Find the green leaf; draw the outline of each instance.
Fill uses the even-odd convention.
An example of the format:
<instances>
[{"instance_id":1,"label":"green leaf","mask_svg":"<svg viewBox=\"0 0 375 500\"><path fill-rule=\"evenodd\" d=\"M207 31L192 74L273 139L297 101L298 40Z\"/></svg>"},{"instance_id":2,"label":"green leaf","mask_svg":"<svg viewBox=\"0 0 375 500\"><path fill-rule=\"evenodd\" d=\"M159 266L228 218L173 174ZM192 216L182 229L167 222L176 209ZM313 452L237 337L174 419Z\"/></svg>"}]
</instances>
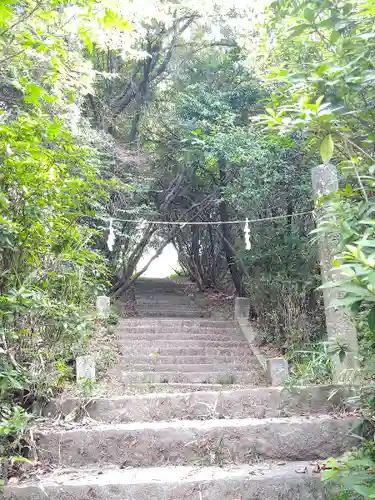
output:
<instances>
[{"instance_id":1,"label":"green leaf","mask_svg":"<svg viewBox=\"0 0 375 500\"><path fill-rule=\"evenodd\" d=\"M370 311L368 314L367 318L368 322L368 325L371 331L375 331L375 305Z\"/></svg>"},{"instance_id":2,"label":"green leaf","mask_svg":"<svg viewBox=\"0 0 375 500\"><path fill-rule=\"evenodd\" d=\"M375 271L373 271L368 274L367 279L370 284L375 287Z\"/></svg>"},{"instance_id":3,"label":"green leaf","mask_svg":"<svg viewBox=\"0 0 375 500\"><path fill-rule=\"evenodd\" d=\"M302 34L307 28L311 28L311 25L309 24L301 24L291 29L289 33L289 37L287 38L291 38L296 37Z\"/></svg>"},{"instance_id":4,"label":"green leaf","mask_svg":"<svg viewBox=\"0 0 375 500\"><path fill-rule=\"evenodd\" d=\"M334 44L340 37L340 33L336 31L333 31L330 36L330 39L329 39L332 44Z\"/></svg>"},{"instance_id":5,"label":"green leaf","mask_svg":"<svg viewBox=\"0 0 375 500\"><path fill-rule=\"evenodd\" d=\"M327 481L329 480L338 474L339 474L339 471L336 469L329 469L324 471L323 471L322 475L322 479L323 481Z\"/></svg>"},{"instance_id":6,"label":"green leaf","mask_svg":"<svg viewBox=\"0 0 375 500\"><path fill-rule=\"evenodd\" d=\"M342 287L343 291L356 296L360 298L366 298L367 300L372 299L375 301L375 295L373 294L364 286L353 284L344 284Z\"/></svg>"},{"instance_id":7,"label":"green leaf","mask_svg":"<svg viewBox=\"0 0 375 500\"><path fill-rule=\"evenodd\" d=\"M334 146L333 140L331 135L329 133L323 140L320 147L320 153L324 164L328 164L333 156Z\"/></svg>"},{"instance_id":8,"label":"green leaf","mask_svg":"<svg viewBox=\"0 0 375 500\"><path fill-rule=\"evenodd\" d=\"M350 14L353 8L353 7L352 3L346 3L343 7L343 13L346 15Z\"/></svg>"},{"instance_id":9,"label":"green leaf","mask_svg":"<svg viewBox=\"0 0 375 500\"><path fill-rule=\"evenodd\" d=\"M368 247L375 248L375 240L369 240L365 239L360 241L359 244L362 247Z\"/></svg>"},{"instance_id":10,"label":"green leaf","mask_svg":"<svg viewBox=\"0 0 375 500\"><path fill-rule=\"evenodd\" d=\"M33 83L30 83L26 86L25 93L26 94L24 99L25 103L33 104L35 105L39 105L39 99L44 93L44 89L41 87Z\"/></svg>"},{"instance_id":11,"label":"green leaf","mask_svg":"<svg viewBox=\"0 0 375 500\"><path fill-rule=\"evenodd\" d=\"M304 12L304 16L309 22L313 22L315 17L315 11L309 8L305 8Z\"/></svg>"},{"instance_id":12,"label":"green leaf","mask_svg":"<svg viewBox=\"0 0 375 500\"><path fill-rule=\"evenodd\" d=\"M341 363L343 363L345 359L347 354L345 350L344 349L340 349L338 352L339 359Z\"/></svg>"},{"instance_id":13,"label":"green leaf","mask_svg":"<svg viewBox=\"0 0 375 500\"><path fill-rule=\"evenodd\" d=\"M1 1L3 2L0 2L0 26L4 26L8 20L9 21L13 16L15 12L7 6L10 6L8 5L15 2L6 1L8 2Z\"/></svg>"},{"instance_id":14,"label":"green leaf","mask_svg":"<svg viewBox=\"0 0 375 500\"><path fill-rule=\"evenodd\" d=\"M350 308L352 313L352 314L356 315L357 313L358 315L362 302L363 301L357 301L353 303L352 304Z\"/></svg>"},{"instance_id":15,"label":"green leaf","mask_svg":"<svg viewBox=\"0 0 375 500\"><path fill-rule=\"evenodd\" d=\"M24 457L20 456L13 456L11 459L11 463L12 465L18 462L23 462L31 464L33 463L32 461Z\"/></svg>"},{"instance_id":16,"label":"green leaf","mask_svg":"<svg viewBox=\"0 0 375 500\"><path fill-rule=\"evenodd\" d=\"M363 485L354 485L353 488L354 491L362 495L366 498L371 498L370 495L374 495L375 493L375 487L371 487Z\"/></svg>"},{"instance_id":17,"label":"green leaf","mask_svg":"<svg viewBox=\"0 0 375 500\"><path fill-rule=\"evenodd\" d=\"M92 33L91 32L83 28L79 30L79 34L80 34L82 39L90 54L94 53L93 52L93 51Z\"/></svg>"}]
</instances>

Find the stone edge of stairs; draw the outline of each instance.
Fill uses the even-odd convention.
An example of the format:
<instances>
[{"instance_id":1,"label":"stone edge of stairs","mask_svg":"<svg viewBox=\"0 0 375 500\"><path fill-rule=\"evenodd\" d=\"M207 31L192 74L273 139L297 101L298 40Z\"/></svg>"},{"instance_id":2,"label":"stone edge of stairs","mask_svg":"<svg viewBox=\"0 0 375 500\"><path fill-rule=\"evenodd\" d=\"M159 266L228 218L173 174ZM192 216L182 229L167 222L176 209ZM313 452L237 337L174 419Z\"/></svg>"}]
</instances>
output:
<instances>
[{"instance_id":1,"label":"stone edge of stairs","mask_svg":"<svg viewBox=\"0 0 375 500\"><path fill-rule=\"evenodd\" d=\"M99 422L141 422L157 420L162 420L212 418L213 413L224 416L229 414L233 418L251 417L256 418L288 416L292 414L296 415L337 412L345 406L343 402L353 393L349 387L332 385L320 386L297 387L294 393L287 392L281 387L263 387L237 388L233 389L220 387L215 390L207 390L188 392L178 392L178 385L175 392L169 393L163 393L163 387L156 388L161 392L111 397L93 397L89 404L85 405L85 410L89 417ZM69 415L82 405L82 400L78 398L64 397L51 401L44 410L44 416L52 418Z\"/></svg>"},{"instance_id":2,"label":"stone edge of stairs","mask_svg":"<svg viewBox=\"0 0 375 500\"><path fill-rule=\"evenodd\" d=\"M3 494L4 500L44 500L46 496L58 500L80 500L94 498L100 500L179 500L183 498L197 500L234 500L240 498L244 500L277 499L325 500L324 488L319 476L311 471L311 465L306 462L291 462L283 464L264 464L235 466L227 468L211 467L172 467L122 470L106 469L83 471L78 476L76 471L72 472L66 471L55 473L35 484L24 484L19 486L5 487Z\"/></svg>"}]
</instances>

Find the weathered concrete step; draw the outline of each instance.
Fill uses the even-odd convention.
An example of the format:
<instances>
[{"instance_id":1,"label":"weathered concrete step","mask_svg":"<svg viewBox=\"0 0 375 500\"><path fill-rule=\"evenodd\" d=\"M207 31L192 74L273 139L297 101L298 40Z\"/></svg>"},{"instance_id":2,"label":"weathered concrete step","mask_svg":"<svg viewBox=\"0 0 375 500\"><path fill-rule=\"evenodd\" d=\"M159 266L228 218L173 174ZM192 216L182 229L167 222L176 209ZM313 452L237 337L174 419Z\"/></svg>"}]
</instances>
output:
<instances>
[{"instance_id":1,"label":"weathered concrete step","mask_svg":"<svg viewBox=\"0 0 375 500\"><path fill-rule=\"evenodd\" d=\"M181 355L175 356L161 355L154 353L150 353L146 355L123 355L121 358L121 363L131 365L139 364L156 365L164 365L175 364L179 365L200 364L232 364L241 363L241 366L245 367L249 364L256 363L256 359L250 352L243 355L234 356L206 355Z\"/></svg>"},{"instance_id":2,"label":"weathered concrete step","mask_svg":"<svg viewBox=\"0 0 375 500\"><path fill-rule=\"evenodd\" d=\"M231 363L233 364L215 364L211 363L205 364L186 364L182 365L178 364L165 364L161 365L149 364L131 364L131 365L124 363L121 359L120 365L122 368L127 365L127 370L133 372L152 372L175 373L183 371L185 373L192 372L218 372L223 373L246 372L246 366L239 364Z\"/></svg>"},{"instance_id":3,"label":"weathered concrete step","mask_svg":"<svg viewBox=\"0 0 375 500\"><path fill-rule=\"evenodd\" d=\"M277 465L273 463L259 463L255 465L243 465L228 467L170 467L129 469L125 470L109 469L59 471L42 478L39 482L6 487L2 493L3 500L44 500L48 497L54 500L90 500L94 499L99 500L179 500L183 499L220 500L322 500L326 498L319 475L311 472L312 466L306 462L291 462L284 465ZM295 472L306 469L306 474Z\"/></svg>"},{"instance_id":4,"label":"weathered concrete step","mask_svg":"<svg viewBox=\"0 0 375 500\"><path fill-rule=\"evenodd\" d=\"M157 312L159 311L163 312L168 311L178 312L181 311L189 313L197 313L197 318L200 318L199 314L207 312L203 309L201 309L192 304L167 304L164 306L160 304L148 303L150 304L141 304L137 303L136 306L137 311Z\"/></svg>"},{"instance_id":5,"label":"weathered concrete step","mask_svg":"<svg viewBox=\"0 0 375 500\"><path fill-rule=\"evenodd\" d=\"M153 338L147 339L143 339L130 341L125 339L121 342L121 348L129 346L129 348L136 349L139 354L138 348L144 347L149 349L149 353L157 351L158 353L164 348L179 348L183 349L192 346L199 349L210 348L218 348L225 349L239 348L250 349L249 344L245 342L234 340L229 341L211 340L199 340L187 339L183 340L175 339L161 339L157 340Z\"/></svg>"},{"instance_id":6,"label":"weathered concrete step","mask_svg":"<svg viewBox=\"0 0 375 500\"><path fill-rule=\"evenodd\" d=\"M164 326L162 327L169 326L177 329L194 327L205 328L233 328L238 328L238 324L233 321L220 321L206 320L198 318L194 320L192 319L176 319L172 318L158 319L136 319L133 318L121 320L118 327L132 327L136 326L143 327L155 326L153 327Z\"/></svg>"},{"instance_id":7,"label":"weathered concrete step","mask_svg":"<svg viewBox=\"0 0 375 500\"><path fill-rule=\"evenodd\" d=\"M171 333L161 332L139 333L124 332L118 331L118 338L129 342L141 340L151 341L162 340L191 340L192 342L199 341L221 341L226 342L235 341L239 343L248 343L245 337L237 332L229 335L215 333L211 334L205 333L175 332Z\"/></svg>"},{"instance_id":8,"label":"weathered concrete step","mask_svg":"<svg viewBox=\"0 0 375 500\"><path fill-rule=\"evenodd\" d=\"M117 396L149 394L160 393L170 394L177 393L182 393L216 391L220 392L224 390L228 390L229 387L234 390L237 389L243 389L244 385L238 385L234 384L229 386L226 384L200 383L179 383L175 382L167 383L155 383L151 384L147 383L135 383L130 386L129 385L116 383L115 386L112 381L110 385L111 392Z\"/></svg>"},{"instance_id":9,"label":"weathered concrete step","mask_svg":"<svg viewBox=\"0 0 375 500\"><path fill-rule=\"evenodd\" d=\"M182 294L186 295L190 292L187 292L186 285L182 284L172 283L162 283L158 284L146 284L135 287L135 294L146 294L150 295L156 293L169 293L178 292Z\"/></svg>"},{"instance_id":10,"label":"weathered concrete step","mask_svg":"<svg viewBox=\"0 0 375 500\"><path fill-rule=\"evenodd\" d=\"M150 309L154 309L171 310L169 309L178 310L179 308L197 311L203 310L196 305L196 304L185 301L180 300L180 302L174 301L148 301L144 300L140 301L138 300L136 303L136 308L140 308L144 309L146 308Z\"/></svg>"},{"instance_id":11,"label":"weathered concrete step","mask_svg":"<svg viewBox=\"0 0 375 500\"><path fill-rule=\"evenodd\" d=\"M257 385L259 382L260 373L258 371L228 372L184 372L182 369L178 372L163 371L159 372L154 371L134 372L124 371L117 376L121 382L126 384L143 383L147 383L151 384L158 383L163 383L167 384L171 382L174 383L210 383L228 385L234 384L245 385Z\"/></svg>"},{"instance_id":12,"label":"weathered concrete step","mask_svg":"<svg viewBox=\"0 0 375 500\"><path fill-rule=\"evenodd\" d=\"M240 356L245 356L252 355L251 347L246 345L223 347L220 345L212 347L202 346L196 346L190 347L191 343L179 344L177 347L169 344L171 342L158 342L157 345L145 344L137 344L136 348L131 344L121 346L121 351L123 355L128 355L136 353L140 355L152 355L155 353L165 356L194 356L198 355L211 356L223 356L236 358Z\"/></svg>"},{"instance_id":13,"label":"weathered concrete step","mask_svg":"<svg viewBox=\"0 0 375 500\"><path fill-rule=\"evenodd\" d=\"M153 287L155 288L143 289L137 289L135 292L135 298L145 297L149 297L153 295L156 296L160 294L165 296L178 297L187 297L186 289L182 287L177 287L175 288L171 287L167 287L161 288Z\"/></svg>"},{"instance_id":14,"label":"weathered concrete step","mask_svg":"<svg viewBox=\"0 0 375 500\"><path fill-rule=\"evenodd\" d=\"M352 418L313 417L309 418L297 417L274 419L224 419L120 424L104 424L67 430L48 429L44 432L40 431L36 434L40 459L64 466L72 466L76 467L115 464L121 467L159 466L163 465L204 464L246 463L263 458L290 460L306 460L323 459L330 456L339 456L356 442L350 435L350 430L356 420Z\"/></svg>"},{"instance_id":15,"label":"weathered concrete step","mask_svg":"<svg viewBox=\"0 0 375 500\"><path fill-rule=\"evenodd\" d=\"M225 390L221 392L207 391L184 393L156 393L144 395L125 396L108 398L99 398L93 401L85 408L92 419L108 423L140 422L196 419L223 418L266 418L319 413L324 414L341 409L350 393L349 389L339 386L312 386L298 388L298 392L291 394L278 387L268 387L233 390ZM46 416L68 415L83 403L79 397L52 401L47 407L45 411Z\"/></svg>"},{"instance_id":16,"label":"weathered concrete step","mask_svg":"<svg viewBox=\"0 0 375 500\"><path fill-rule=\"evenodd\" d=\"M170 285L171 286L182 286L184 287L188 285L194 285L194 283L188 280L182 279L184 280L174 280L170 278L156 278L142 277L137 280L135 284L137 288L144 285L145 286L149 287L150 286L158 286L156 285L166 286Z\"/></svg>"},{"instance_id":17,"label":"weathered concrete step","mask_svg":"<svg viewBox=\"0 0 375 500\"><path fill-rule=\"evenodd\" d=\"M137 314L141 317L159 317L174 318L172 317L181 318L201 318L210 317L211 315L210 311L185 309L181 308L177 309L151 309L146 307L144 308L136 307Z\"/></svg>"},{"instance_id":18,"label":"weathered concrete step","mask_svg":"<svg viewBox=\"0 0 375 500\"><path fill-rule=\"evenodd\" d=\"M193 303L188 300L184 300L179 303L169 302L165 302L162 308L164 310L174 310L180 308L188 310L195 310L199 311L205 309L201 309L198 305ZM150 308L151 309L156 309L159 305L159 307L162 305L152 300L142 303L136 300L136 306L142 309Z\"/></svg>"},{"instance_id":19,"label":"weathered concrete step","mask_svg":"<svg viewBox=\"0 0 375 500\"><path fill-rule=\"evenodd\" d=\"M151 326L123 327L121 324L118 329L118 333L124 334L127 333L135 334L136 333L175 333L182 332L180 333L205 334L230 335L243 335L238 328L216 328L192 327L184 327L162 326L164 325L156 326Z\"/></svg>"},{"instance_id":20,"label":"weathered concrete step","mask_svg":"<svg viewBox=\"0 0 375 500\"><path fill-rule=\"evenodd\" d=\"M196 303L190 297L184 296L179 296L158 294L149 296L145 295L136 297L136 303L139 305L156 305L154 304L163 305L190 305L196 307L198 307Z\"/></svg>"},{"instance_id":21,"label":"weathered concrete step","mask_svg":"<svg viewBox=\"0 0 375 500\"><path fill-rule=\"evenodd\" d=\"M194 285L194 283L186 281L176 281L171 279L165 278L141 278L137 280L135 288L138 289L143 286L147 288L156 287L181 287L185 288L188 285Z\"/></svg>"}]
</instances>

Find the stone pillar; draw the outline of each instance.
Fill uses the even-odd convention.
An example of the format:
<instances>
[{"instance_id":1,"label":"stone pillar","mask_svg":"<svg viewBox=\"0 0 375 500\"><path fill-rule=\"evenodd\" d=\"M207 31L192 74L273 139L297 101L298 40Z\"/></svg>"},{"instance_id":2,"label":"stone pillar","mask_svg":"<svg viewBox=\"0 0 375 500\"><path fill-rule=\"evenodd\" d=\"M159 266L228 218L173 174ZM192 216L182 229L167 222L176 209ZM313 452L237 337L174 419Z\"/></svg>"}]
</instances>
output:
<instances>
[{"instance_id":1,"label":"stone pillar","mask_svg":"<svg viewBox=\"0 0 375 500\"><path fill-rule=\"evenodd\" d=\"M341 345L345 345L348 350L344 360L341 362L337 354L334 359L334 382L342 382L353 377L353 370L358 369L358 348L357 333L354 324L343 308L339 308L334 305L335 301L343 296L338 288L324 288L323 293L328 340L333 342L338 341ZM322 281L325 283L340 279L340 271L332 267L332 262L334 258L337 247L338 238L331 234L321 236L319 242ZM324 164L316 167L312 170L312 181L315 198L333 193L338 190L338 182L337 171L334 165L328 164ZM319 210L321 216L324 212L325 204Z\"/></svg>"},{"instance_id":2,"label":"stone pillar","mask_svg":"<svg viewBox=\"0 0 375 500\"><path fill-rule=\"evenodd\" d=\"M81 356L76 358L76 374L77 384L81 384L88 380L95 381L96 376L95 369L95 357L91 355L87 355L85 356Z\"/></svg>"},{"instance_id":3,"label":"stone pillar","mask_svg":"<svg viewBox=\"0 0 375 500\"><path fill-rule=\"evenodd\" d=\"M250 299L245 297L236 297L235 300L235 319L239 320L240 318L248 320L250 307Z\"/></svg>"},{"instance_id":4,"label":"stone pillar","mask_svg":"<svg viewBox=\"0 0 375 500\"><path fill-rule=\"evenodd\" d=\"M106 296L98 296L96 300L96 308L98 316L102 319L106 319L107 318L109 314L110 304L110 298Z\"/></svg>"},{"instance_id":5,"label":"stone pillar","mask_svg":"<svg viewBox=\"0 0 375 500\"><path fill-rule=\"evenodd\" d=\"M289 375L289 370L288 361L284 358L271 358L267 360L267 372L268 376L271 381L272 386L282 386Z\"/></svg>"}]
</instances>

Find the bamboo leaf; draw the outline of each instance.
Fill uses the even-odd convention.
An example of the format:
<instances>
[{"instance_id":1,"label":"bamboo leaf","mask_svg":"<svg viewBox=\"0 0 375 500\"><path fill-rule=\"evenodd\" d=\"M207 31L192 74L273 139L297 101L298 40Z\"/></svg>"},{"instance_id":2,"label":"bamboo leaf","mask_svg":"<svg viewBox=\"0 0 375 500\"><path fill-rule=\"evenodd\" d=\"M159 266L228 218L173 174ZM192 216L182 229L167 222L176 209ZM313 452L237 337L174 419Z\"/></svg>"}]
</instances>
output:
<instances>
[{"instance_id":1,"label":"bamboo leaf","mask_svg":"<svg viewBox=\"0 0 375 500\"><path fill-rule=\"evenodd\" d=\"M320 147L320 153L324 164L328 164L333 156L334 146L333 140L331 135L329 133L323 140Z\"/></svg>"}]
</instances>

